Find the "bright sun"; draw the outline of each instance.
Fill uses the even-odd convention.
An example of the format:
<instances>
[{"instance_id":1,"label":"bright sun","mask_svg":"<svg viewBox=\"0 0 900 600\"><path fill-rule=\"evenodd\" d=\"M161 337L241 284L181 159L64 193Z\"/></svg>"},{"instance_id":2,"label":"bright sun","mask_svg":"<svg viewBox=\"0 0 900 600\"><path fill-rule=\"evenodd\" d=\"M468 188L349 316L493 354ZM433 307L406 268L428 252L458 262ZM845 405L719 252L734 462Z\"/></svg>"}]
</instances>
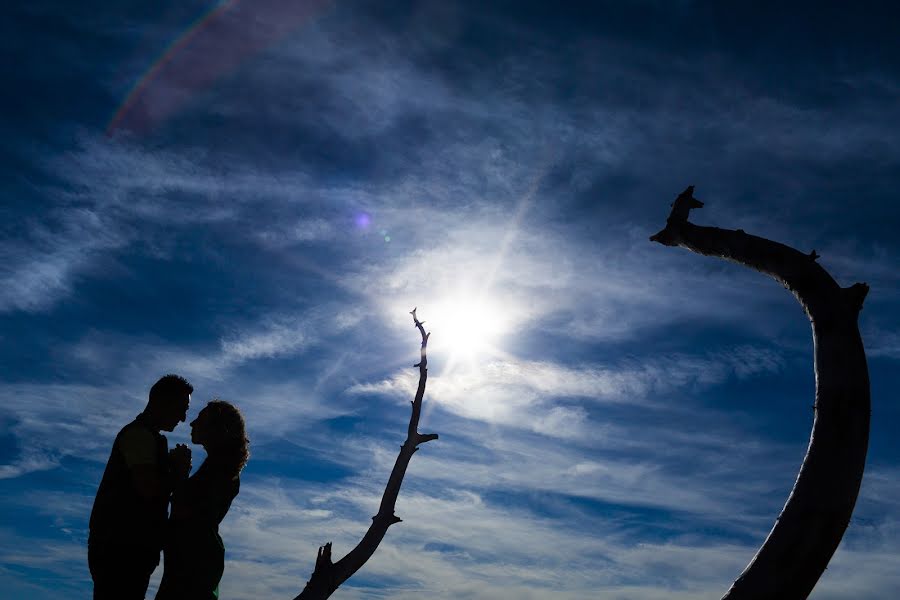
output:
<instances>
[{"instance_id":1,"label":"bright sun","mask_svg":"<svg viewBox=\"0 0 900 600\"><path fill-rule=\"evenodd\" d=\"M429 311L431 315L428 321L428 329L434 332L431 342L434 349L443 348L448 352L451 361L471 361L478 357L496 353L499 340L509 327L509 320L501 306L496 302L475 292L470 294L462 293L449 300L442 302Z\"/></svg>"}]
</instances>

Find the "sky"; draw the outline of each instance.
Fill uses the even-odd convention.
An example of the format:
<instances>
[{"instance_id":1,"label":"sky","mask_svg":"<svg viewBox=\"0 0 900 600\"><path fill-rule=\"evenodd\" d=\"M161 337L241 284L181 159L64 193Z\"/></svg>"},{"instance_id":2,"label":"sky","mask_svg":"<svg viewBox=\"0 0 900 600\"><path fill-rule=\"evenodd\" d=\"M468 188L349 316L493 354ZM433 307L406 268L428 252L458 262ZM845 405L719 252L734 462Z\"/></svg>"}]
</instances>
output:
<instances>
[{"instance_id":1,"label":"sky","mask_svg":"<svg viewBox=\"0 0 900 600\"><path fill-rule=\"evenodd\" d=\"M428 384L419 431L440 434L413 457L395 511L404 521L392 527L372 559L333 596L342 599L713 599L722 596L762 543L789 494L809 441L814 390L811 327L797 301L775 281L740 266L647 241L664 224L673 198L691 183L706 206L690 215L695 223L739 229L816 253L841 286L865 281L872 287L859 320L871 374L872 422L867 466L855 514L812 599L887 599L900 588L900 448L895 388L900 384L900 203L900 42L897 10L882 4L658 1L609 2L284 0L67 2L36 0L3 6L0 194L0 598L90 597L85 541L91 504L116 432L143 409L151 383L173 371L194 383L188 421L213 397L237 403L247 418L252 455L221 531L227 550L222 598L293 598L308 580L319 545L331 540L340 557L360 539L375 511L408 422L420 340L409 313L414 306L430 332ZM170 446L190 441L183 424L168 436Z\"/></svg>"}]
</instances>

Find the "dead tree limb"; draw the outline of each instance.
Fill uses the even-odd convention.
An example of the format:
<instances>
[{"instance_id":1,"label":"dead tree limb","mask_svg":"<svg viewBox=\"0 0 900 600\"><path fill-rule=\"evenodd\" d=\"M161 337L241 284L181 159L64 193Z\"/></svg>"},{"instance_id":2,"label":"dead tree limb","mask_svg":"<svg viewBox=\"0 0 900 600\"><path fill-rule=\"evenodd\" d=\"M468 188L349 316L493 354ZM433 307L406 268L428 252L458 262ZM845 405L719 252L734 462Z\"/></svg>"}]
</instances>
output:
<instances>
[{"instance_id":1,"label":"dead tree limb","mask_svg":"<svg viewBox=\"0 0 900 600\"><path fill-rule=\"evenodd\" d=\"M870 418L870 393L866 359L857 321L868 287L864 282L842 289L818 262L815 251L805 254L785 245L736 230L697 226L687 221L690 209L704 206L693 195L693 186L689 186L675 201L665 228L649 239L668 246L680 246L700 254L727 259L769 275L789 289L800 302L812 323L816 385L815 414L808 450L791 493L778 519L758 552L724 597L729 600L802 599L809 595L839 544L850 519L858 494L865 466Z\"/></svg>"},{"instance_id":2,"label":"dead tree limb","mask_svg":"<svg viewBox=\"0 0 900 600\"><path fill-rule=\"evenodd\" d=\"M430 333L425 332L423 325L416 317L416 308L411 311L415 326L421 335L420 361L413 367L418 367L420 376L417 391L412 406L407 438L401 448L387 483L378 512L372 519L372 524L357 546L335 564L331 559L331 550L332 546L330 542L319 548L314 572L303 590L294 600L323 600L331 596L338 587L364 565L374 553L390 526L403 520L394 514L396 501L410 460L418 449L418 445L438 438L437 434L422 434L417 431L427 377L427 343Z\"/></svg>"}]
</instances>

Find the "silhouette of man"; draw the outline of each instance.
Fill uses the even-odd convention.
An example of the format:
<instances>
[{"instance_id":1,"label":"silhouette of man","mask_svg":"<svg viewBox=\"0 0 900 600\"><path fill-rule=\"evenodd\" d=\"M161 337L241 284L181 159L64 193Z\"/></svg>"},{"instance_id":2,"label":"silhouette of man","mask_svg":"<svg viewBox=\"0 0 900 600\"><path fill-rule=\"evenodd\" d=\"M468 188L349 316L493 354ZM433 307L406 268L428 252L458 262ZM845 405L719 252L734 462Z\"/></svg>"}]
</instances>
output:
<instances>
[{"instance_id":1,"label":"silhouette of man","mask_svg":"<svg viewBox=\"0 0 900 600\"><path fill-rule=\"evenodd\" d=\"M94 600L143 600L152 573L159 563L167 519L168 504L174 482L187 476L190 469L190 451L181 444L169 453L167 440L159 431L171 431L185 419L193 387L182 377L170 374L159 379L151 388L145 410L118 433L95 499L91 515L88 545L88 562L94 585Z\"/></svg>"}]
</instances>

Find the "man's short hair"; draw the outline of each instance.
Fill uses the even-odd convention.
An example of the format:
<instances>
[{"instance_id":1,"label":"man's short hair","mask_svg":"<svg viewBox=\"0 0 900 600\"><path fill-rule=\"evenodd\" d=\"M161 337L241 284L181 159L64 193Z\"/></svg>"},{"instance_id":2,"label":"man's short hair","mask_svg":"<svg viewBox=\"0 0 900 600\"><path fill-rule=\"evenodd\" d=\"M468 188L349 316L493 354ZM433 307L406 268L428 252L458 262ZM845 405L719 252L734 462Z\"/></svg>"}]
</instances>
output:
<instances>
[{"instance_id":1,"label":"man's short hair","mask_svg":"<svg viewBox=\"0 0 900 600\"><path fill-rule=\"evenodd\" d=\"M150 389L148 405L157 405L168 400L193 393L193 387L185 378L175 374L167 374L159 379Z\"/></svg>"}]
</instances>

